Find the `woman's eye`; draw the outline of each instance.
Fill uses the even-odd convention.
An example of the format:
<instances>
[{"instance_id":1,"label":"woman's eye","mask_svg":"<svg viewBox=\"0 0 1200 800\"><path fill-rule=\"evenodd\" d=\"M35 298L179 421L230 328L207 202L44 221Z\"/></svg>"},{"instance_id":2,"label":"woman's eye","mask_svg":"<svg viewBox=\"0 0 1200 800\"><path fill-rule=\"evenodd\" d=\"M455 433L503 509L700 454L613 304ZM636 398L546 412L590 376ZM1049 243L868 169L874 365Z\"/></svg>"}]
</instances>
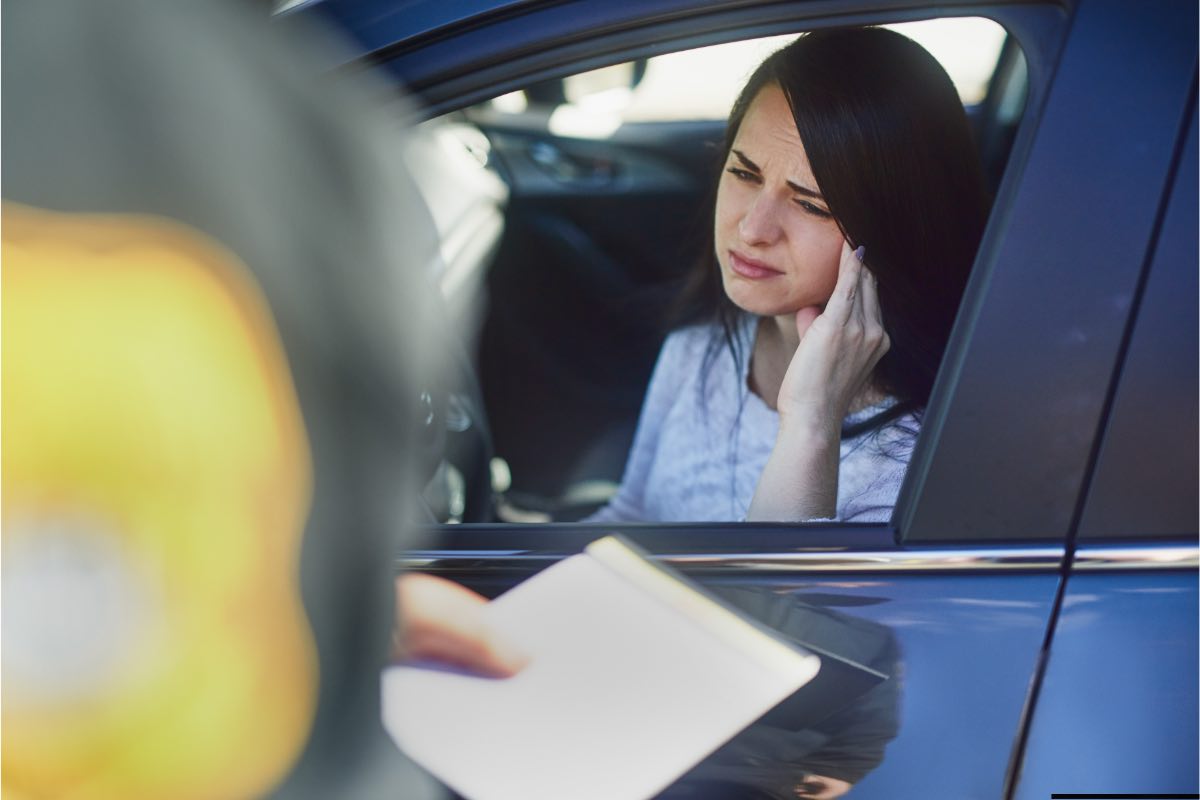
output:
<instances>
[{"instance_id":1,"label":"woman's eye","mask_svg":"<svg viewBox=\"0 0 1200 800\"><path fill-rule=\"evenodd\" d=\"M832 214L824 209L817 206L812 203L805 200L796 200L796 203L804 210L809 213L819 217L826 218L832 217Z\"/></svg>"},{"instance_id":2,"label":"woman's eye","mask_svg":"<svg viewBox=\"0 0 1200 800\"><path fill-rule=\"evenodd\" d=\"M726 171L740 181L755 182L758 180L758 176L754 173L744 169L736 167L729 167Z\"/></svg>"}]
</instances>

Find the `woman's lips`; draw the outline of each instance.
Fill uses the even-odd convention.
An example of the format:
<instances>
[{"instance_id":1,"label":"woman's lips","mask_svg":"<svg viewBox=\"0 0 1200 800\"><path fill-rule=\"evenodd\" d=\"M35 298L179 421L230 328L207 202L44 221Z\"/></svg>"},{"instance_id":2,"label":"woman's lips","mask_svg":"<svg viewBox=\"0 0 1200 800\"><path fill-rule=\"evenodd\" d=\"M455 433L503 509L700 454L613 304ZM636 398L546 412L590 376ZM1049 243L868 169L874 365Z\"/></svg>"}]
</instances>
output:
<instances>
[{"instance_id":1,"label":"woman's lips","mask_svg":"<svg viewBox=\"0 0 1200 800\"><path fill-rule=\"evenodd\" d=\"M735 251L729 251L730 267L734 273L742 277L753 280L761 280L783 275L782 271L770 267L763 263L741 255Z\"/></svg>"}]
</instances>

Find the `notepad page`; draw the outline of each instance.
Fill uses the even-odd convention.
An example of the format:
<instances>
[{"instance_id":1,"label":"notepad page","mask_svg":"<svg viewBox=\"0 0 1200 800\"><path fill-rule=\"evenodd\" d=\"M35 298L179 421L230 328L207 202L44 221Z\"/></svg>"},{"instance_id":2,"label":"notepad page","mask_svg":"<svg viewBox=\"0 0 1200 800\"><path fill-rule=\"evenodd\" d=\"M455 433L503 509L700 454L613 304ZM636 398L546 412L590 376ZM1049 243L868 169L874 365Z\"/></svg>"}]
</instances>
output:
<instances>
[{"instance_id":1,"label":"notepad page","mask_svg":"<svg viewBox=\"0 0 1200 800\"><path fill-rule=\"evenodd\" d=\"M696 588L685 578L659 564L653 563L646 555L619 536L610 535L590 543L585 549L586 553L661 602L674 608L693 623L702 625L746 657L766 667L789 675L798 670L804 675L810 666L806 651L794 644L782 639L773 631L756 621L752 621L715 597Z\"/></svg>"},{"instance_id":2,"label":"notepad page","mask_svg":"<svg viewBox=\"0 0 1200 800\"><path fill-rule=\"evenodd\" d=\"M820 662L812 655L808 675L760 667L670 607L649 599L629 582L584 554L563 560L494 600L486 610L495 629L530 656L530 664L514 678L497 680L411 666L387 669L383 682L385 726L403 750L454 789L471 800L634 800L653 796L813 676Z\"/></svg>"}]
</instances>

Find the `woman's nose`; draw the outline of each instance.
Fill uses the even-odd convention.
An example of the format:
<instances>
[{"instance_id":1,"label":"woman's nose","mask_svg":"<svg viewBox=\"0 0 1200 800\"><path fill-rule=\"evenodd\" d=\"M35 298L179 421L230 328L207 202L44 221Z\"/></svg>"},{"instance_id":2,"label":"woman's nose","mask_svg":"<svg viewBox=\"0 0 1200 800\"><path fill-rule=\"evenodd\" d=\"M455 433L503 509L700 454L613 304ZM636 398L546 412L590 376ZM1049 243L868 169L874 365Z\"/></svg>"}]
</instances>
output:
<instances>
[{"instance_id":1,"label":"woman's nose","mask_svg":"<svg viewBox=\"0 0 1200 800\"><path fill-rule=\"evenodd\" d=\"M778 236L780 231L779 210L775 201L764 193L759 193L743 214L738 226L738 233L743 242L747 244L764 244L773 242Z\"/></svg>"}]
</instances>

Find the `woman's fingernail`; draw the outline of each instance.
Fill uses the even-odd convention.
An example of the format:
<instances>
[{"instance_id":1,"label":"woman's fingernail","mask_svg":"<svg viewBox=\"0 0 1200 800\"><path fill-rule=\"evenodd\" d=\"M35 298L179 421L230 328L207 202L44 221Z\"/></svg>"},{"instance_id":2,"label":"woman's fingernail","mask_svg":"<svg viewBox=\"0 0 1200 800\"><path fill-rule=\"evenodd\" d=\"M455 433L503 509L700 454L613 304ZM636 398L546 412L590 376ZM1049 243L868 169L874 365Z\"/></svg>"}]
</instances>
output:
<instances>
[{"instance_id":1,"label":"woman's fingernail","mask_svg":"<svg viewBox=\"0 0 1200 800\"><path fill-rule=\"evenodd\" d=\"M859 246L854 252L855 257L863 264L865 257L865 246Z\"/></svg>"}]
</instances>

